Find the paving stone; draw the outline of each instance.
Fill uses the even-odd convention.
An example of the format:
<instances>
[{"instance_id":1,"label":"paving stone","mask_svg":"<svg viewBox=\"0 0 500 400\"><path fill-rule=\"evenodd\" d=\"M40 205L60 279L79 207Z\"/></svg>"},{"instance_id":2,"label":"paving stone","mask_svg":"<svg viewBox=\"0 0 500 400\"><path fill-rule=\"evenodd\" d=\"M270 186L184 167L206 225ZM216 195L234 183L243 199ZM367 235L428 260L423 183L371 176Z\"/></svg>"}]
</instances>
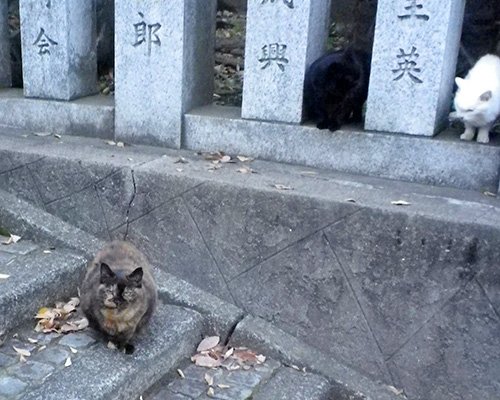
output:
<instances>
[{"instance_id":1,"label":"paving stone","mask_svg":"<svg viewBox=\"0 0 500 400\"><path fill-rule=\"evenodd\" d=\"M2 252L19 255L25 255L29 253L38 248L39 247L35 244L31 242L25 240L21 240L16 243L12 243L6 246L4 244L1 248Z\"/></svg>"},{"instance_id":2,"label":"paving stone","mask_svg":"<svg viewBox=\"0 0 500 400\"><path fill-rule=\"evenodd\" d=\"M75 349L87 347L92 344L96 342L96 339L87 334L82 332L72 333L64 336L59 342L59 345L68 346L75 348Z\"/></svg>"},{"instance_id":3,"label":"paving stone","mask_svg":"<svg viewBox=\"0 0 500 400\"><path fill-rule=\"evenodd\" d=\"M41 346L42 345L47 345L52 342L58 338L60 338L62 335L58 333L53 332L45 334L45 333L38 334L35 338Z\"/></svg>"},{"instance_id":4,"label":"paving stone","mask_svg":"<svg viewBox=\"0 0 500 400\"><path fill-rule=\"evenodd\" d=\"M26 383L18 379L12 377L6 376L2 376L0 379L0 395L9 396L14 396L18 395L23 392L23 390L27 387Z\"/></svg>"},{"instance_id":5,"label":"paving stone","mask_svg":"<svg viewBox=\"0 0 500 400\"><path fill-rule=\"evenodd\" d=\"M195 398L199 396L207 390L207 383L203 380L181 379L177 379L170 383L167 387L171 392L176 393L182 394L190 397Z\"/></svg>"},{"instance_id":6,"label":"paving stone","mask_svg":"<svg viewBox=\"0 0 500 400\"><path fill-rule=\"evenodd\" d=\"M267 384L257 390L256 395L252 398L255 400L326 400L330 399L331 389L329 382L321 376L297 371L290 368L281 368L278 372Z\"/></svg>"},{"instance_id":7,"label":"paving stone","mask_svg":"<svg viewBox=\"0 0 500 400\"><path fill-rule=\"evenodd\" d=\"M13 254L1 251L0 252L0 265L6 264L10 261L14 259L16 256ZM3 238L0 238L1 239L3 240Z\"/></svg>"},{"instance_id":8,"label":"paving stone","mask_svg":"<svg viewBox=\"0 0 500 400\"><path fill-rule=\"evenodd\" d=\"M34 361L28 361L22 364L18 364L7 369L7 373L17 376L17 377L26 381L37 381L39 382L51 375L55 368L51 365L38 362Z\"/></svg>"},{"instance_id":9,"label":"paving stone","mask_svg":"<svg viewBox=\"0 0 500 400\"><path fill-rule=\"evenodd\" d=\"M187 397L181 394L175 393L170 392L168 389L165 389L161 391L151 400L192 400L192 398L191 397Z\"/></svg>"},{"instance_id":10,"label":"paving stone","mask_svg":"<svg viewBox=\"0 0 500 400\"><path fill-rule=\"evenodd\" d=\"M67 359L70 355L70 352L63 349L59 347L51 347L41 351L41 352L35 355L34 358L36 361L40 361L46 363L56 364L57 365L64 364Z\"/></svg>"},{"instance_id":11,"label":"paving stone","mask_svg":"<svg viewBox=\"0 0 500 400\"><path fill-rule=\"evenodd\" d=\"M252 370L245 371L234 371L229 373L224 379L224 383L234 386L245 386L249 388L255 387L262 381L263 377L262 375L257 373Z\"/></svg>"},{"instance_id":12,"label":"paving stone","mask_svg":"<svg viewBox=\"0 0 500 400\"><path fill-rule=\"evenodd\" d=\"M247 400L252 394L252 389L243 386L239 387L233 386L226 389L221 389L217 387L214 387L214 396L213 398L206 395L208 388L206 386L205 394L198 399L202 400L206 400L216 398L214 399L227 400Z\"/></svg>"},{"instance_id":13,"label":"paving stone","mask_svg":"<svg viewBox=\"0 0 500 400\"><path fill-rule=\"evenodd\" d=\"M13 356L9 356L5 354L1 353L0 354L0 368L4 368L8 366L12 365L18 361L18 359L17 358Z\"/></svg>"},{"instance_id":14,"label":"paving stone","mask_svg":"<svg viewBox=\"0 0 500 400\"><path fill-rule=\"evenodd\" d=\"M14 346L19 349L27 350L31 352L35 351L38 345L16 339L11 339L13 340L8 341L4 344L5 350L4 348L4 353L5 353L12 356L19 356L17 352L13 349Z\"/></svg>"}]
</instances>

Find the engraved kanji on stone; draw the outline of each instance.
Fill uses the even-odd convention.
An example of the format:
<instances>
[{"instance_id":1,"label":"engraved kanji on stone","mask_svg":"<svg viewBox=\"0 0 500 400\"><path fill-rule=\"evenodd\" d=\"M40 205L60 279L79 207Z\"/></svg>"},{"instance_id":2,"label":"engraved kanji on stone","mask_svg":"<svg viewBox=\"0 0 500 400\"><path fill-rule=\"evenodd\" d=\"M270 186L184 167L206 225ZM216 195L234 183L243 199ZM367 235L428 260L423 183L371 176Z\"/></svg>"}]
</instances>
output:
<instances>
[{"instance_id":1,"label":"engraved kanji on stone","mask_svg":"<svg viewBox=\"0 0 500 400\"><path fill-rule=\"evenodd\" d=\"M34 45L38 46L39 50L38 54L42 55L46 54L50 55L50 47L53 46L58 45L58 43L52 39L46 34L44 29L42 27L39 34L37 38L33 44Z\"/></svg>"},{"instance_id":2,"label":"engraved kanji on stone","mask_svg":"<svg viewBox=\"0 0 500 400\"><path fill-rule=\"evenodd\" d=\"M406 11L406 13L397 16L402 20L404 20L413 18L420 19L426 21L427 21L431 18L426 14L421 12L423 6L422 4L418 4L418 0L407 0L405 1L410 3L408 5L404 7Z\"/></svg>"},{"instance_id":3,"label":"engraved kanji on stone","mask_svg":"<svg viewBox=\"0 0 500 400\"><path fill-rule=\"evenodd\" d=\"M294 5L293 0L282 0L282 1L285 5L291 9L295 8L294 7ZM271 2L269 3L274 3L277 1L275 0L262 0L261 4L265 4Z\"/></svg>"},{"instance_id":4,"label":"engraved kanji on stone","mask_svg":"<svg viewBox=\"0 0 500 400\"><path fill-rule=\"evenodd\" d=\"M151 50L153 44L159 47L161 46L161 40L157 33L161 27L161 24L157 23L153 24L147 24L144 20L144 14L140 12L138 14L143 19L139 23L133 24L134 28L135 38L134 47L137 47L145 43L147 44L147 54L151 56Z\"/></svg>"},{"instance_id":5,"label":"engraved kanji on stone","mask_svg":"<svg viewBox=\"0 0 500 400\"><path fill-rule=\"evenodd\" d=\"M417 51L416 47L412 46L411 52L407 53L402 49L400 49L400 54L397 55L398 61L398 69L392 69L392 72L398 75L392 81L398 81L402 79L407 75L413 82L418 83L424 83L417 75L421 73L421 69L417 67L416 59L418 59L419 55Z\"/></svg>"},{"instance_id":6,"label":"engraved kanji on stone","mask_svg":"<svg viewBox=\"0 0 500 400\"><path fill-rule=\"evenodd\" d=\"M271 44L262 46L262 57L258 61L264 64L261 68L262 70L267 68L274 62L282 72L285 70L285 66L290 62L286 57L287 45L276 43Z\"/></svg>"}]
</instances>

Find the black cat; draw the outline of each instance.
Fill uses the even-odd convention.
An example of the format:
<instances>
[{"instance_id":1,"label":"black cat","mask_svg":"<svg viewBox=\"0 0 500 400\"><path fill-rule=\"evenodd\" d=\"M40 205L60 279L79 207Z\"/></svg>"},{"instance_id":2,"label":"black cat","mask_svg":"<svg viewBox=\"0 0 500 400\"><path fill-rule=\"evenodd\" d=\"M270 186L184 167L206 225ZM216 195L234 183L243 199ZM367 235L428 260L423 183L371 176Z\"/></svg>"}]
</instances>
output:
<instances>
[{"instance_id":1,"label":"black cat","mask_svg":"<svg viewBox=\"0 0 500 400\"><path fill-rule=\"evenodd\" d=\"M367 98L371 59L367 53L351 48L324 55L314 62L309 68L306 73L304 89L304 102L306 118L315 120L319 129L329 129L333 131L338 130L342 124L349 122L362 122L362 108Z\"/></svg>"}]
</instances>

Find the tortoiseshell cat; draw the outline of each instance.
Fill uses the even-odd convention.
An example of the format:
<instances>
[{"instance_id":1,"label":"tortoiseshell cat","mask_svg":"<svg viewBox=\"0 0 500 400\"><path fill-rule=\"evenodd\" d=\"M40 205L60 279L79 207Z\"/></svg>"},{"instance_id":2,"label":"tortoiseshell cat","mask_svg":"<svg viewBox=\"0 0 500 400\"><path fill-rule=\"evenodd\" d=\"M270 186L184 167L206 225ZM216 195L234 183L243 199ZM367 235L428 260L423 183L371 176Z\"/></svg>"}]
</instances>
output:
<instances>
[{"instance_id":1,"label":"tortoiseshell cat","mask_svg":"<svg viewBox=\"0 0 500 400\"><path fill-rule=\"evenodd\" d=\"M81 299L82 309L93 326L101 331L113 342L130 354L135 350L131 342L135 335L149 323L157 302L157 290L150 265L145 256L129 243L121 241L114 241L104 247L89 265L81 290Z\"/></svg>"},{"instance_id":2,"label":"tortoiseshell cat","mask_svg":"<svg viewBox=\"0 0 500 400\"><path fill-rule=\"evenodd\" d=\"M348 48L347 49L324 55L317 60L308 68L305 79L304 92L304 102L306 118L315 120L319 129L329 129L334 132L347 122L362 122L362 108L367 98L368 92L370 65L370 56L365 52Z\"/></svg>"}]
</instances>

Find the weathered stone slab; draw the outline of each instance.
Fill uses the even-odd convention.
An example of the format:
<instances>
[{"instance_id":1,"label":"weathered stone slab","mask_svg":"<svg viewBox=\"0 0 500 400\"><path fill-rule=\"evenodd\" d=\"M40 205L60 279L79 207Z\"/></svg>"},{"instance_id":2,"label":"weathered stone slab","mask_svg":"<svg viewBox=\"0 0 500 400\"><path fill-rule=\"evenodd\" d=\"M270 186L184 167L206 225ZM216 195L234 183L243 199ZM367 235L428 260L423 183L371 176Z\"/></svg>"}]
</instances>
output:
<instances>
[{"instance_id":1,"label":"weathered stone slab","mask_svg":"<svg viewBox=\"0 0 500 400\"><path fill-rule=\"evenodd\" d=\"M242 111L243 118L269 120L294 123L300 123L302 119L303 87L305 72L308 66L323 53L328 30L330 0L249 0L248 5L245 56L245 66Z\"/></svg>"},{"instance_id":2,"label":"weathered stone slab","mask_svg":"<svg viewBox=\"0 0 500 400\"><path fill-rule=\"evenodd\" d=\"M452 399L461 400L494 399L500 392L500 356L498 350L500 343L500 320L479 285L473 279L463 291L456 296L419 331L390 361L390 369L397 382L397 387L401 387L408 398L432 400Z\"/></svg>"},{"instance_id":3,"label":"weathered stone slab","mask_svg":"<svg viewBox=\"0 0 500 400\"><path fill-rule=\"evenodd\" d=\"M368 375L387 382L391 381L384 361L361 310L340 266L321 232L298 243L230 282L230 287L238 303L251 314L271 322L281 329L294 335L306 343L323 351Z\"/></svg>"},{"instance_id":4,"label":"weathered stone slab","mask_svg":"<svg viewBox=\"0 0 500 400\"><path fill-rule=\"evenodd\" d=\"M167 1L127 0L116 2L115 10L116 48L115 64L116 86L115 96L116 106L116 137L125 141L164 145L176 148L180 146L183 113L197 106L211 102L213 90L213 49L214 41L216 0L187 0Z\"/></svg>"},{"instance_id":5,"label":"weathered stone slab","mask_svg":"<svg viewBox=\"0 0 500 400\"><path fill-rule=\"evenodd\" d=\"M71 0L46 1L20 0L20 7L22 34L22 46L24 93L26 97L32 97L50 99L69 100L96 93L97 89L96 81L97 77L95 15L95 1L75 2Z\"/></svg>"},{"instance_id":6,"label":"weathered stone slab","mask_svg":"<svg viewBox=\"0 0 500 400\"><path fill-rule=\"evenodd\" d=\"M0 4L0 72L0 88L9 87L11 86L11 72L10 43L9 39L8 18L8 2L3 0Z\"/></svg>"},{"instance_id":7,"label":"weathered stone slab","mask_svg":"<svg viewBox=\"0 0 500 400\"><path fill-rule=\"evenodd\" d=\"M369 130L397 132L415 135L433 136L446 125L449 112L463 17L465 0L450 1L430 0L379 0L378 5L376 27L365 128Z\"/></svg>"}]
</instances>

